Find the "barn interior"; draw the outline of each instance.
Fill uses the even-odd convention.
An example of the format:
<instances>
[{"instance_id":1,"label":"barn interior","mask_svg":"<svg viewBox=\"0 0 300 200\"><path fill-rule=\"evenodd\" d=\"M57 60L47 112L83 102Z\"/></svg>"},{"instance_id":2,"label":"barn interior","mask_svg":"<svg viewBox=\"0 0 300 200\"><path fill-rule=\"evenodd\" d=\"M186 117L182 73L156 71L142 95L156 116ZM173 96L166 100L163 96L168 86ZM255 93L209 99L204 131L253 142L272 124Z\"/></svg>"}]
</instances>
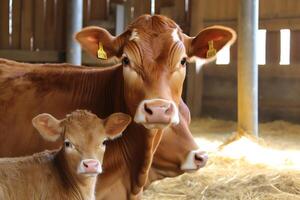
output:
<instances>
[{"instance_id":1,"label":"barn interior","mask_svg":"<svg viewBox=\"0 0 300 200\"><path fill-rule=\"evenodd\" d=\"M275 200L300 200L300 90L300 53L300 0L144 0L25 0L0 0L0 57L28 63L59 63L66 62L91 66L107 67L115 64L117 60L101 61L81 52L79 45L73 39L73 34L85 26L94 25L104 27L115 35L120 34L131 21L142 14L161 14L171 18L189 35L194 36L203 28L214 25L225 25L237 31L238 39L231 48L225 48L217 56L216 61L203 65L199 62L189 64L184 86L183 97L189 108L192 116L191 130L200 148L208 152L209 160L205 167L194 173L187 173L175 178L169 178L153 183L144 191L143 200L248 200L252 199Z\"/></svg>"}]
</instances>

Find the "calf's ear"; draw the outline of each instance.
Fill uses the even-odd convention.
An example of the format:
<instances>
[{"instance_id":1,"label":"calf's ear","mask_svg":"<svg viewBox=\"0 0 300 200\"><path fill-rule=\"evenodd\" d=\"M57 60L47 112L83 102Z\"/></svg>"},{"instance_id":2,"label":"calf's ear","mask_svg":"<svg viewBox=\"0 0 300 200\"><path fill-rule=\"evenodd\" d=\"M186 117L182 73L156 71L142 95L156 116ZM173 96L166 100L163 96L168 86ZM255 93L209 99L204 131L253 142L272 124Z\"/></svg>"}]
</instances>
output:
<instances>
[{"instance_id":1,"label":"calf's ear","mask_svg":"<svg viewBox=\"0 0 300 200\"><path fill-rule=\"evenodd\" d=\"M105 57L100 57L100 59L108 59L115 56L117 57L121 57L122 55L122 50L126 36L126 32L117 37L113 36L105 29L98 27L94 26L90 26L84 28L75 35L76 40L81 44L82 48L90 54L94 56L98 57L98 53L99 49L103 52L104 56Z\"/></svg>"},{"instance_id":2,"label":"calf's ear","mask_svg":"<svg viewBox=\"0 0 300 200\"><path fill-rule=\"evenodd\" d=\"M184 43L187 50L187 54L190 58L191 57L195 56L203 60L205 61L203 62L208 62L212 61L216 59L216 53L217 53L226 46L230 46L231 45L235 42L236 38L236 32L232 29L227 27L221 26L212 26L207 28L206 28L199 33L196 37L191 37L184 35Z\"/></svg>"},{"instance_id":3,"label":"calf's ear","mask_svg":"<svg viewBox=\"0 0 300 200\"><path fill-rule=\"evenodd\" d=\"M49 141L56 141L61 136L63 132L63 127L62 129L60 122L62 122L51 115L46 113L42 113L44 114L40 114L33 118L32 121L33 126L37 129L43 138Z\"/></svg>"},{"instance_id":4,"label":"calf's ear","mask_svg":"<svg viewBox=\"0 0 300 200\"><path fill-rule=\"evenodd\" d=\"M122 135L122 133L127 127L130 124L131 120L131 116L123 113L114 113L104 120L104 126L105 132L108 138L113 139L114 139Z\"/></svg>"}]
</instances>

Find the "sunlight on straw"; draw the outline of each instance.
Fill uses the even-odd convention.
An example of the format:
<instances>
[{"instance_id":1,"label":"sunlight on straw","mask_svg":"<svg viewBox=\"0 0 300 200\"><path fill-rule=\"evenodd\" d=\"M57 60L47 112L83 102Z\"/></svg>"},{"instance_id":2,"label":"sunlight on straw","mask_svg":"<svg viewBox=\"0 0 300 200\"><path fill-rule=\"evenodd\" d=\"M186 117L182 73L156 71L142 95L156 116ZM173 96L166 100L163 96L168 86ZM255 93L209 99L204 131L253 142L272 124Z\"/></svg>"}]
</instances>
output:
<instances>
[{"instance_id":1,"label":"sunlight on straw","mask_svg":"<svg viewBox=\"0 0 300 200\"><path fill-rule=\"evenodd\" d=\"M198 145L203 149L204 149L209 153L214 153L219 156L235 159L244 159L253 164L264 164L270 166L274 168L279 168L300 170L300 151L294 150L279 150L270 148L266 146L261 145L243 136L242 138L227 145L221 150L218 150L218 148L221 143L220 141L210 141L205 139L199 138L197 140Z\"/></svg>"}]
</instances>

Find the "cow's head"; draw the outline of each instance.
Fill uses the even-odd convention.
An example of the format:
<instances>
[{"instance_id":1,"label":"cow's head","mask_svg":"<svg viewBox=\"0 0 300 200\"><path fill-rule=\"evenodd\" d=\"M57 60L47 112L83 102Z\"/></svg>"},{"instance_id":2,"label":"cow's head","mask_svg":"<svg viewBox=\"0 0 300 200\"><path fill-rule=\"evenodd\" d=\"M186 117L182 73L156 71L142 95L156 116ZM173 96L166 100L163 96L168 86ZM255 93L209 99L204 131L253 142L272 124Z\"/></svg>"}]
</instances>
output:
<instances>
[{"instance_id":1,"label":"cow's head","mask_svg":"<svg viewBox=\"0 0 300 200\"><path fill-rule=\"evenodd\" d=\"M165 128L161 139L154 156L152 166L149 175L149 183L162 178L169 177L177 176L185 172L192 172L204 167L207 161L208 157L206 153L199 148L194 138L189 129L190 117L190 113L188 108L183 101L180 101L179 107L180 123L176 125Z\"/></svg>"},{"instance_id":2,"label":"cow's head","mask_svg":"<svg viewBox=\"0 0 300 200\"><path fill-rule=\"evenodd\" d=\"M166 17L158 15L143 15L130 24L126 31L117 37L111 35L107 30L97 27L88 27L77 33L76 38L84 49L91 54L96 56L99 48L104 50L106 58L116 57L122 60L124 80L124 88L125 100L130 113L134 117L134 121L141 124L150 129L155 128L164 128L171 124L179 124L178 104L181 97L182 89L186 71L186 62L193 57L197 57L206 61L213 60L216 56L207 53L210 45L215 53L227 45L233 43L236 37L235 32L228 28L218 26L207 28L202 31L195 37L189 37L185 35L175 22Z\"/></svg>"},{"instance_id":3,"label":"cow's head","mask_svg":"<svg viewBox=\"0 0 300 200\"><path fill-rule=\"evenodd\" d=\"M105 149L104 141L107 139L113 139L121 135L122 133L131 121L131 117L129 115L121 113L115 113L103 120L99 118L95 115L85 110L77 110L66 116L66 118L59 120L47 113L44 113L36 116L32 121L33 125L39 132L43 138L49 141L55 141L61 138L64 144L59 154L63 160L60 160L61 164L68 167L69 172L73 175L78 175L81 177L94 177L102 172L102 165Z\"/></svg>"}]
</instances>

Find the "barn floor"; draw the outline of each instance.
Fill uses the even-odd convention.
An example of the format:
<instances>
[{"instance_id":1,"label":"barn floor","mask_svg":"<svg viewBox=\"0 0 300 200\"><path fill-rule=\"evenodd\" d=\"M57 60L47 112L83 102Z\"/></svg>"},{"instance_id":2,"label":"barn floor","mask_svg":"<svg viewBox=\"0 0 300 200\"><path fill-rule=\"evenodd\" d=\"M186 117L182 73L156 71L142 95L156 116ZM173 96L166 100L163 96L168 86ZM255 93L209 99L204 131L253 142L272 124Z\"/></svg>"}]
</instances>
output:
<instances>
[{"instance_id":1,"label":"barn floor","mask_svg":"<svg viewBox=\"0 0 300 200\"><path fill-rule=\"evenodd\" d=\"M300 125L290 123L282 121L278 121L260 124L260 135L263 140L258 143L254 142L250 139L244 137L226 146L222 150L218 150L218 147L231 136L236 129L236 123L228 121L216 120L208 118L192 120L191 129L200 147L209 152L209 161L206 167L197 172L183 175L175 178L168 178L161 181L154 182L144 193L143 200L300 200Z\"/></svg>"}]
</instances>

